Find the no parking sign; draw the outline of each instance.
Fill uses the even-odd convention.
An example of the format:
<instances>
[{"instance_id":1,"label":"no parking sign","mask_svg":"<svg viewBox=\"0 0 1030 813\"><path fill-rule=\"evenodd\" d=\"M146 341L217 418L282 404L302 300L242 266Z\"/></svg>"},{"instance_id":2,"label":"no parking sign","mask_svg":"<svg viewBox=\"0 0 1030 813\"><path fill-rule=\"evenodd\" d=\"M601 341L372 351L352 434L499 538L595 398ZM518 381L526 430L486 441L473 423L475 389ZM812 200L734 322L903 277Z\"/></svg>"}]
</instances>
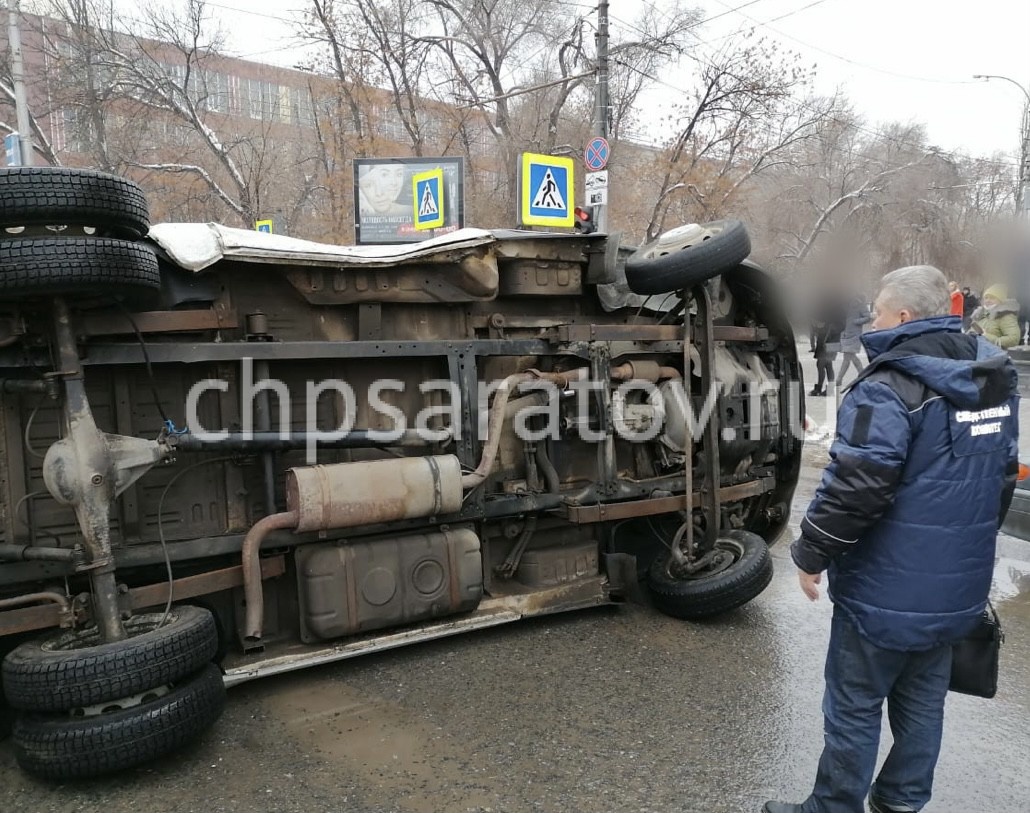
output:
<instances>
[{"instance_id":1,"label":"no parking sign","mask_svg":"<svg viewBox=\"0 0 1030 813\"><path fill-rule=\"evenodd\" d=\"M604 170L608 163L610 152L610 146L608 142L605 138L599 136L592 139L587 146L584 153L584 161L587 168L593 172L598 172Z\"/></svg>"}]
</instances>

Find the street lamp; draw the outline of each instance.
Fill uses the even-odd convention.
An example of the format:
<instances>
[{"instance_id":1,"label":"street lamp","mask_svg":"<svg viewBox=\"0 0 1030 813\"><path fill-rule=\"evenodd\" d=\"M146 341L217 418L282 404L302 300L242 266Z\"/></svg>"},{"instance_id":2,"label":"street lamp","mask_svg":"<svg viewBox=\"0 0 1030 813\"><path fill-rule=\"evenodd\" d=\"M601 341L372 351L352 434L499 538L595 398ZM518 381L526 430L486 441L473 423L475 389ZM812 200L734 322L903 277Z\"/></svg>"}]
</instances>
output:
<instances>
[{"instance_id":1,"label":"street lamp","mask_svg":"<svg viewBox=\"0 0 1030 813\"><path fill-rule=\"evenodd\" d=\"M1007 76L988 74L977 74L972 78L985 80L996 79L1006 81L1016 86L1023 94L1026 101L1024 106L1021 137L1021 148L1019 168L1020 176L1020 184L1017 191L1016 210L1030 221L1030 91L1019 82Z\"/></svg>"}]
</instances>

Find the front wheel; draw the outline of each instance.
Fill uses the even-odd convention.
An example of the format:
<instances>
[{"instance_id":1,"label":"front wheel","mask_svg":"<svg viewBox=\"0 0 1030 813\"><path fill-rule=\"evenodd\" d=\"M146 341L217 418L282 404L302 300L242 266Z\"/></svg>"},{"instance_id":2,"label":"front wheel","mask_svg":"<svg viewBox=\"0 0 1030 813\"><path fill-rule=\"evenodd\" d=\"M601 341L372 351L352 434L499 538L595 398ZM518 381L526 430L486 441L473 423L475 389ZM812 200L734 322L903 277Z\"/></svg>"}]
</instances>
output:
<instances>
[{"instance_id":1,"label":"front wheel","mask_svg":"<svg viewBox=\"0 0 1030 813\"><path fill-rule=\"evenodd\" d=\"M721 533L715 544L714 555L706 567L693 573L679 572L670 554L660 554L653 562L648 572L648 582L655 605L660 611L674 617L686 619L700 619L720 614L741 606L760 594L770 583L773 573L773 563L768 547L762 537L747 531L731 530Z\"/></svg>"},{"instance_id":2,"label":"front wheel","mask_svg":"<svg viewBox=\"0 0 1030 813\"><path fill-rule=\"evenodd\" d=\"M664 233L655 241L640 248L626 260L625 271L628 286L634 293L652 295L690 288L738 266L751 252L750 237L744 224L736 220L720 220L702 224L687 224Z\"/></svg>"}]
</instances>

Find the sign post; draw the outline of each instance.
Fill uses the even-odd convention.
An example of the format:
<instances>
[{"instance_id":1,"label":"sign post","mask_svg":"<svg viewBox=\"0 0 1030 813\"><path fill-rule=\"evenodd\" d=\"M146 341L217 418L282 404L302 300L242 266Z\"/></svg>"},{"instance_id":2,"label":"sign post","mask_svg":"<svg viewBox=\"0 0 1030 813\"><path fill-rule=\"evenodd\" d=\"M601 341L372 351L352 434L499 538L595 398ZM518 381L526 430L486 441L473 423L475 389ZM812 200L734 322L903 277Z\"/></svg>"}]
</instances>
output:
<instances>
[{"instance_id":1,"label":"sign post","mask_svg":"<svg viewBox=\"0 0 1030 813\"><path fill-rule=\"evenodd\" d=\"M598 229L607 232L607 215L605 209L608 202L608 176L607 167L610 156L610 145L606 138L599 136L592 137L584 151L584 163L588 170L586 177L585 190L586 205L594 212L594 219Z\"/></svg>"},{"instance_id":2,"label":"sign post","mask_svg":"<svg viewBox=\"0 0 1030 813\"><path fill-rule=\"evenodd\" d=\"M527 226L572 227L575 222L573 202L574 186L574 163L572 159L524 152L521 157L520 211L522 223Z\"/></svg>"},{"instance_id":3,"label":"sign post","mask_svg":"<svg viewBox=\"0 0 1030 813\"><path fill-rule=\"evenodd\" d=\"M270 219L260 220L255 222L255 230L257 231L271 234L274 230L274 221Z\"/></svg>"}]
</instances>

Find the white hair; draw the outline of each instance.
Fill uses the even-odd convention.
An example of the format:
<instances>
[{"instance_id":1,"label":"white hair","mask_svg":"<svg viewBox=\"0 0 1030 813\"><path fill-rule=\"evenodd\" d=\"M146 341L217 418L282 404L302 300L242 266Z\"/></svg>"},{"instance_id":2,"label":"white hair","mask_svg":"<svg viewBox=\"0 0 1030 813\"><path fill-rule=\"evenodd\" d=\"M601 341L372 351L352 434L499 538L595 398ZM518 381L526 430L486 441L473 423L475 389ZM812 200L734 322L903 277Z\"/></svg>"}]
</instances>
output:
<instances>
[{"instance_id":1,"label":"white hair","mask_svg":"<svg viewBox=\"0 0 1030 813\"><path fill-rule=\"evenodd\" d=\"M879 299L896 311L907 310L914 320L949 314L951 306L947 280L943 273L935 267L927 265L920 265L900 268L887 274L882 278Z\"/></svg>"}]
</instances>

